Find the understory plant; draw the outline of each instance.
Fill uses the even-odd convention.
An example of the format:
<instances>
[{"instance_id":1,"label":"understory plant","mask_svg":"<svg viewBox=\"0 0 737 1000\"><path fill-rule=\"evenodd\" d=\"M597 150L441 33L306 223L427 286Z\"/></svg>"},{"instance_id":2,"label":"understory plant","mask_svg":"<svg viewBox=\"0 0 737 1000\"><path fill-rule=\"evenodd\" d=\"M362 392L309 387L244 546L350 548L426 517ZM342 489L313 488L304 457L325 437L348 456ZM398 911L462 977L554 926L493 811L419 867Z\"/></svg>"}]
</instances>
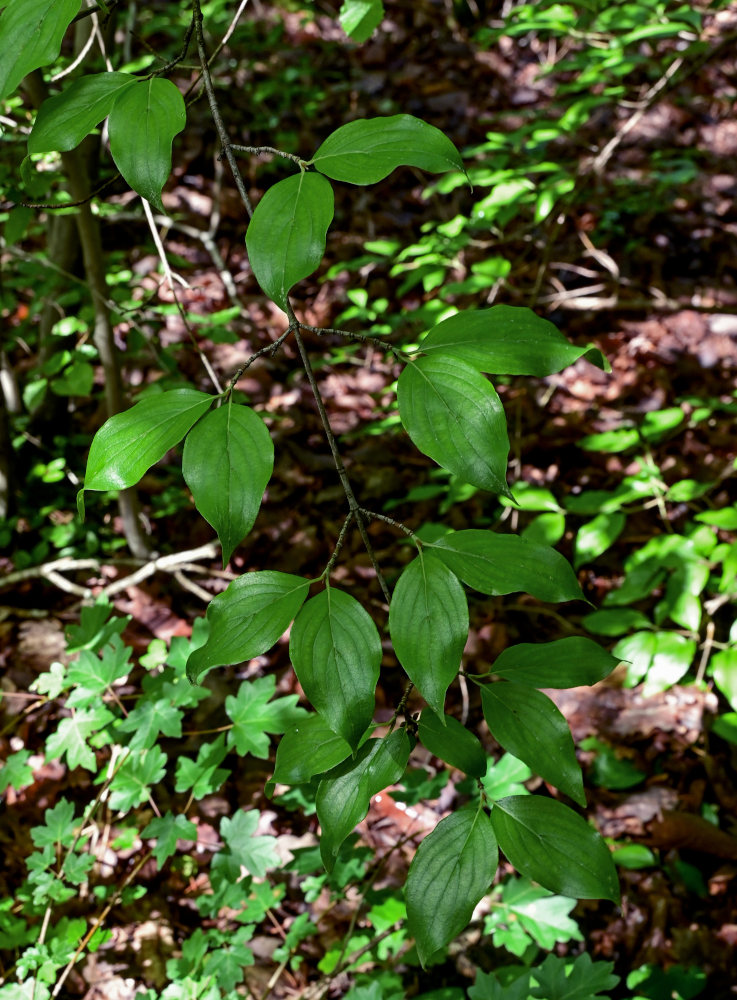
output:
<instances>
[{"instance_id":1,"label":"understory plant","mask_svg":"<svg viewBox=\"0 0 737 1000\"><path fill-rule=\"evenodd\" d=\"M493 886L500 851L525 880L560 898L619 900L618 879L609 848L586 818L582 775L567 722L543 689L595 684L619 661L585 635L514 645L495 657L481 673L465 670L463 656L469 633L469 594L496 597L522 591L550 605L585 600L573 568L551 544L494 528L450 530L398 521L366 505L344 462L314 367L312 340L329 334L387 354L395 367L397 407L402 427L419 451L462 482L516 505L515 486L507 482L509 443L503 402L488 376L548 376L583 358L607 370L597 347L573 345L549 322L525 308L502 305L458 312L433 326L417 345L367 334L313 327L298 316L289 293L321 264L334 211L334 185L372 186L406 165L429 173L464 172L460 155L445 133L408 113L342 123L312 152L237 145L225 129L213 80L200 2L193 0L180 56L159 69L78 71L40 104L30 132L22 176L31 184L35 164L73 151L106 120L111 159L130 189L157 211L172 167L172 140L186 127L188 107L172 79L191 42L220 143L242 201L244 235L251 269L264 294L285 316L280 334L235 371L226 386L149 384L130 408L110 416L93 437L78 506L84 518L84 492L132 491L147 471L182 441L182 475L198 511L217 533L224 567L253 527L274 468L274 444L262 416L245 402L237 384L253 360L292 342L310 388L345 501L344 521L320 573L312 579L281 571L278 545L270 563L240 575L212 600L190 639L149 650L133 709L118 696L131 675L131 650L119 638L124 624L101 605L85 608L67 651L77 657L42 674L35 691L43 699L64 699L65 716L45 744L45 756L94 773L101 789L84 810L61 798L34 829L27 881L3 912L4 945L17 951L13 983L2 996L57 996L81 953L100 947L110 907L136 901L136 874L151 857L159 868L176 854L183 874L194 869L176 845L200 842L199 800L218 791L228 774L225 759L268 758L271 735L281 735L269 793L285 791L306 815L315 806L320 849L294 856L294 869L339 893L373 861L354 835L373 799L403 780L417 747L473 780L471 793L422 840L409 867L402 898L374 901L372 926L398 952L411 939L422 968L441 960ZM195 901L202 923L168 964L166 997L215 996L237 990L253 957L248 940L279 894L265 876L277 861L273 837L259 832L259 812L243 806L220 815L207 888ZM71 22L94 13L74 0L11 0L0 17L0 41L5 52L0 94L12 95L20 82L55 61ZM207 698L217 670L264 657L289 629L290 660L309 709L277 694L274 674L252 672L226 692L221 708L228 720L216 737L181 749L183 715ZM152 806L145 825L123 825L110 847L142 852L122 885L94 884L97 919L51 916L71 901L105 851L92 838L98 809L138 819L145 804ZM488 752L473 729L445 711L448 691L467 684L496 743L546 783L539 795L488 779ZM349 532L358 532L374 568L369 591L352 593L333 582ZM254 209L236 157L243 153L280 156L289 175L266 188ZM375 697L385 659L403 672L403 690L388 715L377 718ZM379 560L367 529L374 519L395 530L398 541L389 564ZM307 919L293 922L278 961L288 965L313 929ZM566 980L565 964L551 955L533 974L536 991ZM30 761L21 750L3 770L6 787L27 784ZM569 974L587 980L592 961L581 956ZM478 981L472 999L502 995ZM597 977L598 991L612 986L609 966ZM345 966L343 952L327 960L326 972Z\"/></svg>"}]
</instances>

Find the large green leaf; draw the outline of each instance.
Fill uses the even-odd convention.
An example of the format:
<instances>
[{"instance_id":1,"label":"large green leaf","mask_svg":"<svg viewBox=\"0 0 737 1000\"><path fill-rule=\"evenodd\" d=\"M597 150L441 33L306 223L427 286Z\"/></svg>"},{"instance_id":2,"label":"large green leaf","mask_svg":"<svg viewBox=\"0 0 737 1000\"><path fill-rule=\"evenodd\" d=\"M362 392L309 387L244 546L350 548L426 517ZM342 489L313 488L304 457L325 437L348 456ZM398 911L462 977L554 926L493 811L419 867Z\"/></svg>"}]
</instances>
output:
<instances>
[{"instance_id":1,"label":"large green leaf","mask_svg":"<svg viewBox=\"0 0 737 1000\"><path fill-rule=\"evenodd\" d=\"M524 591L544 601L555 602L583 599L581 590L571 566L560 553L550 547L519 536L475 529L467 529L448 534L431 545L433 552L467 585L485 594L500 595Z\"/></svg>"},{"instance_id":2,"label":"large green leaf","mask_svg":"<svg viewBox=\"0 0 737 1000\"><path fill-rule=\"evenodd\" d=\"M322 143L311 162L322 173L335 180L361 185L376 183L386 177L396 168L403 165L412 166L436 173L452 170L464 171L462 159L452 142L437 128L411 115L401 114L395 116L356 120L340 127Z\"/></svg>"},{"instance_id":3,"label":"large green leaf","mask_svg":"<svg viewBox=\"0 0 737 1000\"><path fill-rule=\"evenodd\" d=\"M290 637L290 654L295 672L308 699L333 729L355 748L372 719L375 701L374 695L382 656L381 641L374 622L362 606L351 596L330 586L306 603L295 620Z\"/></svg>"},{"instance_id":4,"label":"large green leaf","mask_svg":"<svg viewBox=\"0 0 737 1000\"><path fill-rule=\"evenodd\" d=\"M447 816L420 845L409 869L406 886L408 928L416 943L419 958L424 968L435 953L449 942L467 926L475 907L490 887L498 862L497 841L488 815L483 810L465 809Z\"/></svg>"},{"instance_id":5,"label":"large green leaf","mask_svg":"<svg viewBox=\"0 0 737 1000\"><path fill-rule=\"evenodd\" d=\"M535 795L531 796L513 796L501 799L494 804L491 819L500 847L510 862L518 871L554 892L575 898L603 898L618 902L620 897L616 868L606 843L580 816L558 801Z\"/></svg>"},{"instance_id":6,"label":"large green leaf","mask_svg":"<svg viewBox=\"0 0 737 1000\"><path fill-rule=\"evenodd\" d=\"M440 717L428 707L422 713L418 727L418 736L424 746L433 754L446 763L474 777L483 778L487 770L487 757L477 737L457 720L449 716Z\"/></svg>"},{"instance_id":7,"label":"large green leaf","mask_svg":"<svg viewBox=\"0 0 737 1000\"><path fill-rule=\"evenodd\" d=\"M550 698L534 688L504 681L481 686L483 713L492 735L506 750L525 763L545 780L554 785L581 805L586 805L581 769L576 758L574 743L567 722Z\"/></svg>"},{"instance_id":8,"label":"large green leaf","mask_svg":"<svg viewBox=\"0 0 737 1000\"><path fill-rule=\"evenodd\" d=\"M234 549L251 529L256 518L264 491L273 470L273 443L263 420L249 407L230 402L202 418L187 436L183 452L182 469L184 478L192 493L197 509L216 531L222 546L223 566L227 564Z\"/></svg>"},{"instance_id":9,"label":"large green leaf","mask_svg":"<svg viewBox=\"0 0 737 1000\"><path fill-rule=\"evenodd\" d=\"M12 93L27 74L54 61L59 54L63 37L67 28L80 9L80 0L9 0L0 18L0 93L0 100Z\"/></svg>"},{"instance_id":10,"label":"large green leaf","mask_svg":"<svg viewBox=\"0 0 737 1000\"><path fill-rule=\"evenodd\" d=\"M320 174L302 172L276 183L265 193L256 207L246 234L246 244L251 268L261 288L281 308L286 310L288 293L295 284L312 273L319 265L325 252L326 234L332 220L334 211L334 197L330 183Z\"/></svg>"},{"instance_id":11,"label":"large green leaf","mask_svg":"<svg viewBox=\"0 0 737 1000\"><path fill-rule=\"evenodd\" d=\"M427 355L443 354L461 359L479 371L494 374L545 376L557 372L582 356L604 370L612 370L600 350L592 345L581 347L571 344L551 322L540 317L527 307L497 305L485 310L467 310L444 320L430 331L420 345L420 350Z\"/></svg>"},{"instance_id":12,"label":"large green leaf","mask_svg":"<svg viewBox=\"0 0 737 1000\"><path fill-rule=\"evenodd\" d=\"M509 647L498 656L492 667L493 673L512 681L537 687L552 688L567 688L582 685L593 685L607 676L620 661L596 642L585 637L573 636L545 643L524 643Z\"/></svg>"},{"instance_id":13,"label":"large green leaf","mask_svg":"<svg viewBox=\"0 0 737 1000\"><path fill-rule=\"evenodd\" d=\"M404 729L399 729L380 739L370 739L364 743L354 756L335 767L320 783L316 797L317 815L322 831L320 846L323 863L328 871L332 870L341 844L358 823L366 816L371 797L399 780L406 766L410 750L409 737Z\"/></svg>"},{"instance_id":14,"label":"large green leaf","mask_svg":"<svg viewBox=\"0 0 737 1000\"><path fill-rule=\"evenodd\" d=\"M359 43L366 41L381 22L384 16L384 9L382 0L343 0L339 14L339 20L342 28L353 40Z\"/></svg>"},{"instance_id":15,"label":"large green leaf","mask_svg":"<svg viewBox=\"0 0 737 1000\"><path fill-rule=\"evenodd\" d=\"M442 717L447 688L457 674L468 635L469 621L467 600L463 588L454 574L430 552L422 552L403 571L394 589L389 613L389 630L396 654L405 671L433 710Z\"/></svg>"},{"instance_id":16,"label":"large green leaf","mask_svg":"<svg viewBox=\"0 0 737 1000\"><path fill-rule=\"evenodd\" d=\"M134 485L150 467L162 458L170 448L177 444L197 420L203 415L213 402L211 395L188 387L149 396L141 400L128 410L109 418L96 433L91 446L87 462L84 489L93 490L123 489Z\"/></svg>"},{"instance_id":17,"label":"large green leaf","mask_svg":"<svg viewBox=\"0 0 737 1000\"><path fill-rule=\"evenodd\" d=\"M512 497L506 482L506 471L509 446L505 414L497 393L488 380L465 361L447 356L421 358L408 364L399 377L397 388L400 418L410 437L419 450L464 481L480 488Z\"/></svg>"},{"instance_id":18,"label":"large green leaf","mask_svg":"<svg viewBox=\"0 0 737 1000\"><path fill-rule=\"evenodd\" d=\"M347 742L333 731L319 714L314 714L300 721L286 732L279 743L272 782L293 785L307 782L315 775L328 771L346 759L351 754L351 748Z\"/></svg>"},{"instance_id":19,"label":"large green leaf","mask_svg":"<svg viewBox=\"0 0 737 1000\"><path fill-rule=\"evenodd\" d=\"M152 77L124 90L117 98L109 115L109 137L111 154L124 179L135 192L162 211L161 191L171 172L173 138L186 126L186 109L181 93L171 81L162 77Z\"/></svg>"},{"instance_id":20,"label":"large green leaf","mask_svg":"<svg viewBox=\"0 0 737 1000\"><path fill-rule=\"evenodd\" d=\"M75 148L110 112L118 96L125 90L139 82L133 75L120 72L109 72L84 76L74 81L61 93L45 100L40 107L28 141L28 154L43 153L49 151L67 151Z\"/></svg>"},{"instance_id":21,"label":"large green leaf","mask_svg":"<svg viewBox=\"0 0 737 1000\"><path fill-rule=\"evenodd\" d=\"M212 667L239 663L264 653L277 641L291 623L306 597L311 582L301 577L273 571L259 571L245 574L231 583L226 590L211 601L207 610L207 619L210 625L210 634L205 644L192 652L187 661L187 675L193 683L206 670Z\"/></svg>"}]
</instances>

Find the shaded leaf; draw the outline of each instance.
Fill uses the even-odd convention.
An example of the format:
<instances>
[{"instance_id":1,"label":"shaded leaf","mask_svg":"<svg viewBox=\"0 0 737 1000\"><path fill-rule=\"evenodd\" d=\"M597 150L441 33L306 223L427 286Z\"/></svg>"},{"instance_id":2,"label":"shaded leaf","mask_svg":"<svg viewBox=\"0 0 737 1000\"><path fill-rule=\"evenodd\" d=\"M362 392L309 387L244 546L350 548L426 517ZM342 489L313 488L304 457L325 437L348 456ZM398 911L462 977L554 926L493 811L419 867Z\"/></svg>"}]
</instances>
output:
<instances>
[{"instance_id":1,"label":"shaded leaf","mask_svg":"<svg viewBox=\"0 0 737 1000\"><path fill-rule=\"evenodd\" d=\"M80 9L80 0L9 0L0 17L0 50L4 54L0 64L0 100L12 93L27 74L54 61L59 54L63 37L67 28Z\"/></svg>"},{"instance_id":2,"label":"shaded leaf","mask_svg":"<svg viewBox=\"0 0 737 1000\"><path fill-rule=\"evenodd\" d=\"M468 634L469 622L467 600L463 589L456 576L430 552L422 551L403 571L394 589L390 606L389 629L396 654L405 671L433 710L442 718L447 688L457 675Z\"/></svg>"},{"instance_id":3,"label":"shaded leaf","mask_svg":"<svg viewBox=\"0 0 737 1000\"><path fill-rule=\"evenodd\" d=\"M197 837L197 826L182 815L175 815L168 811L164 816L154 818L141 833L141 837L155 839L155 844L152 851L160 870L167 859L176 852L177 840L196 841Z\"/></svg>"},{"instance_id":4,"label":"shaded leaf","mask_svg":"<svg viewBox=\"0 0 737 1000\"><path fill-rule=\"evenodd\" d=\"M279 866L279 857L275 850L276 838L272 836L254 836L259 820L258 811L240 809L232 817L224 816L220 824L220 833L228 849L215 857L224 863L216 866L220 870L226 866L228 870L228 877L235 882L240 875L240 870L243 866L249 873L259 878L263 878L269 869Z\"/></svg>"},{"instance_id":5,"label":"shaded leaf","mask_svg":"<svg viewBox=\"0 0 737 1000\"><path fill-rule=\"evenodd\" d=\"M418 736L422 743L431 753L448 764L474 777L483 778L487 770L487 758L478 738L457 720L447 715L442 721L431 709L425 709L420 718L418 728Z\"/></svg>"},{"instance_id":6,"label":"shaded leaf","mask_svg":"<svg viewBox=\"0 0 737 1000\"><path fill-rule=\"evenodd\" d=\"M268 734L283 733L289 726L293 726L301 716L306 716L306 711L297 705L298 695L289 695L271 700L275 694L276 678L272 675L241 682L236 696L228 695L225 700L225 711L234 724L228 735L228 745L235 745L238 754L244 756L249 753L261 759L268 759L270 744Z\"/></svg>"},{"instance_id":7,"label":"shaded leaf","mask_svg":"<svg viewBox=\"0 0 737 1000\"><path fill-rule=\"evenodd\" d=\"M444 356L439 356L410 362L401 373L397 385L399 412L402 423L416 447L440 465L466 482L491 492L512 496L505 480L509 446L505 413L496 391L487 379L464 361Z\"/></svg>"},{"instance_id":8,"label":"shaded leaf","mask_svg":"<svg viewBox=\"0 0 737 1000\"><path fill-rule=\"evenodd\" d=\"M447 944L466 927L477 904L489 888L498 864L498 847L489 817L483 810L467 809L452 814L441 821L435 829L420 845L410 867L405 888L409 932L415 939L419 958L424 968L436 952Z\"/></svg>"},{"instance_id":9,"label":"shaded leaf","mask_svg":"<svg viewBox=\"0 0 737 1000\"><path fill-rule=\"evenodd\" d=\"M518 871L556 893L574 898L603 898L618 902L620 897L616 869L606 843L580 816L557 800L535 796L512 796L495 801L491 818L500 848Z\"/></svg>"},{"instance_id":10,"label":"shaded leaf","mask_svg":"<svg viewBox=\"0 0 737 1000\"><path fill-rule=\"evenodd\" d=\"M139 82L133 75L120 72L109 72L83 76L69 84L61 93L46 99L41 105L28 141L28 151L30 155L51 151L71 151L108 116L117 98L123 91Z\"/></svg>"},{"instance_id":11,"label":"shaded leaf","mask_svg":"<svg viewBox=\"0 0 737 1000\"><path fill-rule=\"evenodd\" d=\"M325 253L326 235L334 214L334 198L332 188L326 179L319 174L302 172L297 175L287 178L274 185L265 193L256 207L246 234L246 244L251 268L261 288L279 307L286 311L288 293L297 282L308 276L318 267Z\"/></svg>"},{"instance_id":12,"label":"shaded leaf","mask_svg":"<svg viewBox=\"0 0 737 1000\"><path fill-rule=\"evenodd\" d=\"M498 656L492 667L493 673L514 682L544 688L565 688L594 684L608 676L620 661L596 642L585 637L572 636L546 643L522 643L509 647Z\"/></svg>"},{"instance_id":13,"label":"shaded leaf","mask_svg":"<svg viewBox=\"0 0 737 1000\"><path fill-rule=\"evenodd\" d=\"M349 744L332 730L320 715L315 714L301 720L286 732L280 742L277 751L273 782L292 785L308 782L314 775L324 773L343 761L350 755L351 749Z\"/></svg>"}]
</instances>

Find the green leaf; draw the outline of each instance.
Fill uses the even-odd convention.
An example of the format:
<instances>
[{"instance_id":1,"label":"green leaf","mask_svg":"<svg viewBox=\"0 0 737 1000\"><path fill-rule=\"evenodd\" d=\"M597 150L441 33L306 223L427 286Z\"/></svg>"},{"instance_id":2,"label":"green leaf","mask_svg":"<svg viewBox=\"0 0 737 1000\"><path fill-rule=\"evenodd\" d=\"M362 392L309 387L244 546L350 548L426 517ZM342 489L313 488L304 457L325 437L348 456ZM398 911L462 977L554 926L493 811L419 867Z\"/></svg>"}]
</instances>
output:
<instances>
[{"instance_id":1,"label":"green leaf","mask_svg":"<svg viewBox=\"0 0 737 1000\"><path fill-rule=\"evenodd\" d=\"M310 162L323 174L335 180L361 185L373 184L388 176L395 168L403 165L416 167L434 173L456 170L464 171L463 162L453 143L437 128L411 115L401 114L395 116L356 120L340 127L323 142Z\"/></svg>"},{"instance_id":2,"label":"green leaf","mask_svg":"<svg viewBox=\"0 0 737 1000\"><path fill-rule=\"evenodd\" d=\"M603 898L618 902L620 897L616 869L606 843L580 816L558 801L536 795L504 797L495 803L490 817L502 851L517 870L555 893L575 898Z\"/></svg>"},{"instance_id":3,"label":"green leaf","mask_svg":"<svg viewBox=\"0 0 737 1000\"><path fill-rule=\"evenodd\" d=\"M487 766L486 755L477 737L458 721L450 716L444 716L442 720L430 709L425 709L422 713L418 728L418 736L422 743L431 753L448 764L474 777L481 778L486 774Z\"/></svg>"},{"instance_id":4,"label":"green leaf","mask_svg":"<svg viewBox=\"0 0 737 1000\"><path fill-rule=\"evenodd\" d=\"M41 105L28 141L28 151L30 155L53 151L71 151L108 116L117 97L125 90L138 82L131 74L119 72L108 72L83 76L69 84L62 93L46 99Z\"/></svg>"},{"instance_id":5,"label":"green leaf","mask_svg":"<svg viewBox=\"0 0 737 1000\"><path fill-rule=\"evenodd\" d=\"M407 365L399 377L397 388L400 418L410 437L418 449L464 481L491 492L512 496L505 480L509 445L504 410L495 390L486 378L462 360L443 356L435 358L422 358Z\"/></svg>"},{"instance_id":6,"label":"green leaf","mask_svg":"<svg viewBox=\"0 0 737 1000\"><path fill-rule=\"evenodd\" d=\"M117 98L109 116L109 137L111 154L124 179L135 192L163 212L161 193L171 171L173 138L186 126L186 109L181 93L171 81L160 76L138 81L133 87L124 89Z\"/></svg>"},{"instance_id":7,"label":"green leaf","mask_svg":"<svg viewBox=\"0 0 737 1000\"><path fill-rule=\"evenodd\" d=\"M139 401L131 409L109 418L95 435L87 461L84 490L122 489L135 485L149 468L163 457L169 449L176 445L213 402L213 397L197 390L186 388L160 393Z\"/></svg>"},{"instance_id":8,"label":"green leaf","mask_svg":"<svg viewBox=\"0 0 737 1000\"><path fill-rule=\"evenodd\" d=\"M22 750L14 753L10 753L0 768L0 795L9 787L19 790L33 783L33 770L27 762L31 756L31 751Z\"/></svg>"},{"instance_id":9,"label":"green leaf","mask_svg":"<svg viewBox=\"0 0 737 1000\"><path fill-rule=\"evenodd\" d=\"M420 961L425 968L435 952L444 947L466 927L477 904L489 888L498 864L498 847L489 817L483 810L465 809L447 816L420 845L409 869L406 885L408 928L415 940Z\"/></svg>"},{"instance_id":10,"label":"green leaf","mask_svg":"<svg viewBox=\"0 0 737 1000\"><path fill-rule=\"evenodd\" d=\"M53 62L59 54L63 37L67 28L80 9L80 0L9 0L0 18L0 51L4 52L0 65L0 100L12 93L24 77L34 70Z\"/></svg>"},{"instance_id":11,"label":"green leaf","mask_svg":"<svg viewBox=\"0 0 737 1000\"><path fill-rule=\"evenodd\" d=\"M582 685L592 685L605 678L620 662L596 642L585 637L572 636L546 643L518 644L503 651L494 662L492 670L496 675L518 683L545 688L567 688Z\"/></svg>"},{"instance_id":12,"label":"green leaf","mask_svg":"<svg viewBox=\"0 0 737 1000\"><path fill-rule=\"evenodd\" d=\"M596 635L613 636L624 634L634 628L642 629L652 625L650 621L640 612L634 609L626 608L598 610L584 617L581 622L586 630Z\"/></svg>"},{"instance_id":13,"label":"green leaf","mask_svg":"<svg viewBox=\"0 0 737 1000\"><path fill-rule=\"evenodd\" d=\"M543 963L532 971L533 978L539 985L531 990L530 997L548 1000L610 1000L600 991L613 989L620 982L620 977L612 974L614 962L593 962L590 956L584 952L576 957L571 967L566 960L554 955L548 955Z\"/></svg>"},{"instance_id":14,"label":"green leaf","mask_svg":"<svg viewBox=\"0 0 737 1000\"><path fill-rule=\"evenodd\" d=\"M332 871L341 844L359 822L366 816L372 796L398 781L404 772L410 752L410 741L405 729L398 729L380 739L370 739L364 743L354 756L335 767L319 784L316 800L318 818L322 831L320 849L322 860L327 870Z\"/></svg>"},{"instance_id":15,"label":"green leaf","mask_svg":"<svg viewBox=\"0 0 737 1000\"><path fill-rule=\"evenodd\" d=\"M160 870L167 859L175 853L178 839L193 842L197 840L197 826L182 815L175 815L168 811L164 816L154 818L141 833L141 837L156 839L152 852Z\"/></svg>"},{"instance_id":16,"label":"green leaf","mask_svg":"<svg viewBox=\"0 0 737 1000\"><path fill-rule=\"evenodd\" d=\"M534 688L505 681L481 686L481 693L484 716L493 736L504 748L526 764L546 781L550 782L581 805L586 805L581 769L577 762L573 740L567 722L550 698Z\"/></svg>"},{"instance_id":17,"label":"green leaf","mask_svg":"<svg viewBox=\"0 0 737 1000\"><path fill-rule=\"evenodd\" d=\"M169 698L161 698L156 700L141 699L128 716L119 722L117 728L122 732L134 734L128 745L131 750L146 749L153 747L161 735L178 739L182 733L182 711L171 704Z\"/></svg>"},{"instance_id":18,"label":"green leaf","mask_svg":"<svg viewBox=\"0 0 737 1000\"><path fill-rule=\"evenodd\" d=\"M324 773L343 761L351 754L351 747L343 738L335 733L320 715L315 714L301 720L284 734L277 749L273 782L291 785L303 784L309 781L314 775Z\"/></svg>"},{"instance_id":19,"label":"green leaf","mask_svg":"<svg viewBox=\"0 0 737 1000\"><path fill-rule=\"evenodd\" d=\"M468 997L472 1000L529 1000L530 996L529 988L531 975L529 971L524 972L511 982L502 985L494 973L488 973L478 970L476 976L475 984L468 989Z\"/></svg>"},{"instance_id":20,"label":"green leaf","mask_svg":"<svg viewBox=\"0 0 737 1000\"><path fill-rule=\"evenodd\" d=\"M627 686L633 686L644 681L643 693L647 696L667 689L678 682L688 671L695 658L697 651L697 645L695 641L672 631L639 631L620 640L612 650L614 656L628 663Z\"/></svg>"},{"instance_id":21,"label":"green leaf","mask_svg":"<svg viewBox=\"0 0 737 1000\"><path fill-rule=\"evenodd\" d=\"M346 34L359 44L366 41L381 22L384 16L384 9L382 0L343 0L339 14L339 21Z\"/></svg>"},{"instance_id":22,"label":"green leaf","mask_svg":"<svg viewBox=\"0 0 737 1000\"><path fill-rule=\"evenodd\" d=\"M333 730L355 748L372 719L375 702L375 694L382 654L380 638L374 622L362 606L350 595L329 586L325 590L307 602L297 616L290 637L290 654L296 675L307 697Z\"/></svg>"},{"instance_id":23,"label":"green leaf","mask_svg":"<svg viewBox=\"0 0 737 1000\"><path fill-rule=\"evenodd\" d=\"M175 791L180 792L191 790L192 797L198 800L217 791L231 772L219 767L228 752L225 745L225 737L222 733L211 743L204 743L199 748L196 761L180 756L177 761L175 777Z\"/></svg>"},{"instance_id":24,"label":"green leaf","mask_svg":"<svg viewBox=\"0 0 737 1000\"><path fill-rule=\"evenodd\" d=\"M308 580L293 575L271 571L261 571L245 574L231 583L226 590L211 601L207 610L207 619L210 624L210 634L205 644L192 652L187 662L187 676L194 683L204 671L212 667L238 663L262 654L273 646L290 624L305 600L310 584Z\"/></svg>"},{"instance_id":25,"label":"green leaf","mask_svg":"<svg viewBox=\"0 0 737 1000\"><path fill-rule=\"evenodd\" d=\"M272 836L254 836L259 820L259 811L240 809L231 817L223 817L220 824L220 833L227 847L226 857L230 875L234 882L239 875L241 867L245 867L248 872L258 878L263 878L268 870L279 866L279 857L275 850L276 838Z\"/></svg>"},{"instance_id":26,"label":"green leaf","mask_svg":"<svg viewBox=\"0 0 737 1000\"><path fill-rule=\"evenodd\" d=\"M55 731L49 737L46 742L46 757L51 758L66 756L69 768L80 766L92 772L96 772L98 768L94 752L87 744L87 739L114 719L113 714L104 707L87 708L75 711L71 718L65 718L60 720Z\"/></svg>"},{"instance_id":27,"label":"green leaf","mask_svg":"<svg viewBox=\"0 0 737 1000\"><path fill-rule=\"evenodd\" d=\"M187 436L183 450L182 469L184 478L191 491L198 511L215 529L221 542L223 563L225 568L233 551L251 529L258 513L264 491L273 471L274 452L271 437L262 419L250 407L229 403L203 416Z\"/></svg>"},{"instance_id":28,"label":"green leaf","mask_svg":"<svg viewBox=\"0 0 737 1000\"><path fill-rule=\"evenodd\" d=\"M433 553L421 551L417 558L407 565L396 584L390 605L389 630L397 657L408 675L435 713L442 717L447 688L457 675L468 634L469 622L467 598L456 576Z\"/></svg>"},{"instance_id":29,"label":"green leaf","mask_svg":"<svg viewBox=\"0 0 737 1000\"><path fill-rule=\"evenodd\" d=\"M44 816L44 825L31 828L31 837L35 846L40 849L46 846L57 847L68 847L73 843L75 836L75 830L76 826L74 805L62 797L53 808L46 809Z\"/></svg>"},{"instance_id":30,"label":"green leaf","mask_svg":"<svg viewBox=\"0 0 737 1000\"><path fill-rule=\"evenodd\" d=\"M102 694L118 680L128 675L131 669L130 658L133 650L124 644L119 635L114 635L109 645L104 648L99 656L87 649L81 650L78 659L68 667L67 684L83 688L89 693Z\"/></svg>"},{"instance_id":31,"label":"green leaf","mask_svg":"<svg viewBox=\"0 0 737 1000\"><path fill-rule=\"evenodd\" d=\"M497 762L492 758L488 758L486 773L481 780L482 785L488 799L494 800L513 795L529 795L530 793L523 783L534 777L531 769L524 763L509 753L504 753Z\"/></svg>"},{"instance_id":32,"label":"green leaf","mask_svg":"<svg viewBox=\"0 0 737 1000\"><path fill-rule=\"evenodd\" d=\"M555 549L518 536L474 529L468 529L450 533L430 546L435 554L467 585L485 594L500 595L524 591L543 601L556 602L584 599L571 565Z\"/></svg>"},{"instance_id":33,"label":"green leaf","mask_svg":"<svg viewBox=\"0 0 737 1000\"><path fill-rule=\"evenodd\" d=\"M565 896L555 895L544 889L531 883L529 879L522 877L509 879L495 894L490 915L484 919L484 934L492 933L495 947L506 947L519 957L523 955L531 939L541 948L552 950L556 943L565 943L572 940L582 940L582 935L577 923L569 915L576 905L576 900ZM505 935L515 924L522 930L525 941L522 952L511 949Z\"/></svg>"},{"instance_id":34,"label":"green leaf","mask_svg":"<svg viewBox=\"0 0 737 1000\"><path fill-rule=\"evenodd\" d=\"M156 784L163 778L166 771L167 756L159 746L131 752L115 775L110 786L110 808L126 812L148 800L151 790L151 786Z\"/></svg>"},{"instance_id":35,"label":"green leaf","mask_svg":"<svg viewBox=\"0 0 737 1000\"><path fill-rule=\"evenodd\" d=\"M264 194L255 210L246 234L246 244L252 271L263 291L281 308L286 311L289 291L299 281L308 276L318 267L325 253L326 235L334 214L334 199L331 186L321 175L303 172L276 183Z\"/></svg>"},{"instance_id":36,"label":"green leaf","mask_svg":"<svg viewBox=\"0 0 737 1000\"><path fill-rule=\"evenodd\" d=\"M462 360L478 371L493 374L545 376L555 373L583 357L606 371L612 370L600 350L591 344L581 347L571 344L552 323L538 316L527 307L497 305L485 310L466 310L444 320L431 330L421 343L419 349L425 354L442 354Z\"/></svg>"},{"instance_id":37,"label":"green leaf","mask_svg":"<svg viewBox=\"0 0 737 1000\"><path fill-rule=\"evenodd\" d=\"M574 542L574 567L578 568L585 563L591 562L610 548L618 538L624 528L626 521L625 515L621 513L601 513L578 529Z\"/></svg>"},{"instance_id":38,"label":"green leaf","mask_svg":"<svg viewBox=\"0 0 737 1000\"><path fill-rule=\"evenodd\" d=\"M733 709L737 709L737 648L732 647L720 651L714 654L709 665L709 672L722 695L727 699Z\"/></svg>"},{"instance_id":39,"label":"green leaf","mask_svg":"<svg viewBox=\"0 0 737 1000\"><path fill-rule=\"evenodd\" d=\"M244 756L249 753L264 760L269 756L270 742L267 733L282 733L302 716L306 716L305 710L297 706L298 696L293 694L270 701L275 694L276 680L273 674L250 681L242 681L236 696L228 695L225 701L225 711L234 724L228 735L228 745L235 745L238 754Z\"/></svg>"}]
</instances>

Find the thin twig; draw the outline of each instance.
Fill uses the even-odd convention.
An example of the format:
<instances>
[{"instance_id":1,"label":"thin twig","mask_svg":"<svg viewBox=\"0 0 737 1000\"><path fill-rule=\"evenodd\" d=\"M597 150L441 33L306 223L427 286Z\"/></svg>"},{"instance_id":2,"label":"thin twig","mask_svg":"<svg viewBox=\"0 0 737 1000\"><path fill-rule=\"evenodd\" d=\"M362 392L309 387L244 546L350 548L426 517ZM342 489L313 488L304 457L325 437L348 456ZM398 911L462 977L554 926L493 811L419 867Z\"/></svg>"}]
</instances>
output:
<instances>
[{"instance_id":1,"label":"thin twig","mask_svg":"<svg viewBox=\"0 0 737 1000\"><path fill-rule=\"evenodd\" d=\"M269 146L252 146L236 144L231 144L231 149L238 152L246 152L257 155L264 153L273 154L289 160L295 163L302 169L306 167L306 162L296 154L291 153Z\"/></svg>"}]
</instances>

